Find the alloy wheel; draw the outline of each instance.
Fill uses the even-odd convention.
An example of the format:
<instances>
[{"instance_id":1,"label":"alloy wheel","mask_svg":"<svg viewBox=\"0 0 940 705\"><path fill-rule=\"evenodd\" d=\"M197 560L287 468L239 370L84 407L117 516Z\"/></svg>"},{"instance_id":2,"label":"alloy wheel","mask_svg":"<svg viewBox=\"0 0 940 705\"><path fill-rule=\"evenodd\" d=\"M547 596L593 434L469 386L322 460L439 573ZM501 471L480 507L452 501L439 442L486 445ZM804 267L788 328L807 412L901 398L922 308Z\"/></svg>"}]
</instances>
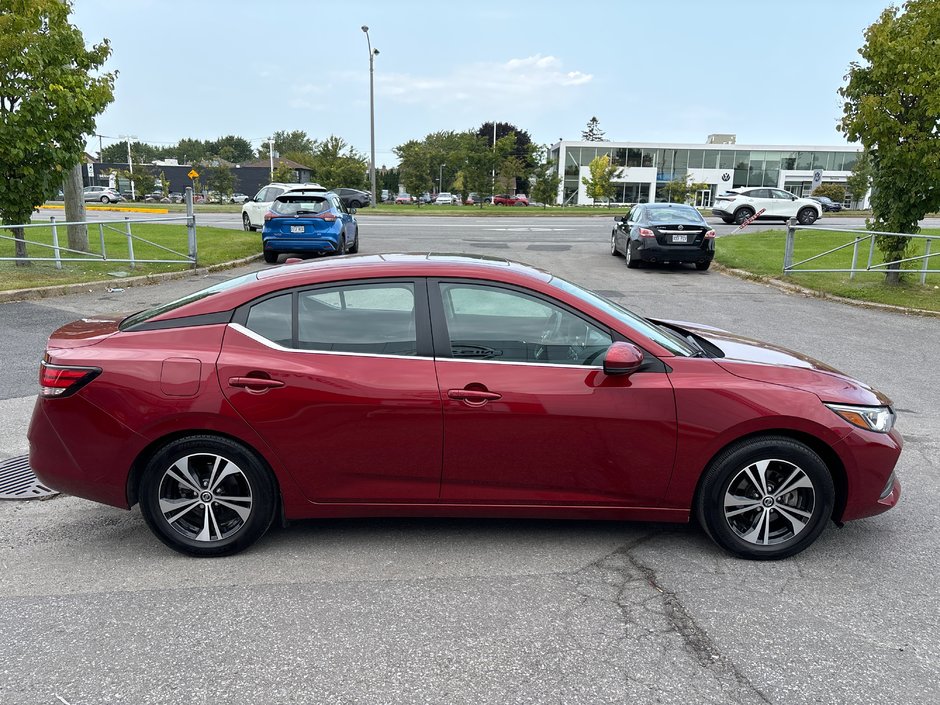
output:
<instances>
[{"instance_id":1,"label":"alloy wheel","mask_svg":"<svg viewBox=\"0 0 940 705\"><path fill-rule=\"evenodd\" d=\"M185 538L199 542L213 542L232 537L243 528L251 515L253 506L251 485L243 470L231 460L219 455L208 453L197 453L180 458L165 470L159 484L158 495L159 509L166 524Z\"/></svg>"},{"instance_id":2,"label":"alloy wheel","mask_svg":"<svg viewBox=\"0 0 940 705\"><path fill-rule=\"evenodd\" d=\"M731 530L743 541L758 546L770 546L790 541L798 536L810 523L816 503L816 491L813 482L804 470L788 460L766 459L749 464L733 477L724 494L723 505L724 518Z\"/></svg>"}]
</instances>

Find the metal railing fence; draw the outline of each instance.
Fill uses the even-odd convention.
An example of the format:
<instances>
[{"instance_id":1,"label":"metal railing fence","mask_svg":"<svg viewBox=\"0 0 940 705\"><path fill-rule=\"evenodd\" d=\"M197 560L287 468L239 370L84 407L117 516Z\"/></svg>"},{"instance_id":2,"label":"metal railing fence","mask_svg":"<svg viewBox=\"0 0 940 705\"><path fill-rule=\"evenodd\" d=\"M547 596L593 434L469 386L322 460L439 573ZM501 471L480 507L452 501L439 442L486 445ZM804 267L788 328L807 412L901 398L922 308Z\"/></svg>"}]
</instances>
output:
<instances>
[{"instance_id":1,"label":"metal railing fence","mask_svg":"<svg viewBox=\"0 0 940 705\"><path fill-rule=\"evenodd\" d=\"M925 240L924 254L885 262L875 262L876 237L880 235L895 236L900 234L888 232L798 225L791 219L787 227L783 269L783 274L788 275L795 272L814 272L849 273L850 279L854 279L857 273L882 272L896 268L908 262L921 261L923 266L918 269L902 269L905 274L920 274L920 283L925 285L927 273L940 273L940 268L929 268L928 263L935 262L931 258L940 255L940 251L931 252L932 242L940 238L938 235L903 234L907 238ZM840 232L855 235L853 240L810 257L794 262L796 230L823 232ZM852 248L851 267L835 267L809 268L802 266L847 248ZM867 264L863 267L859 265L859 256L862 243L867 243Z\"/></svg>"},{"instance_id":2,"label":"metal railing fence","mask_svg":"<svg viewBox=\"0 0 940 705\"><path fill-rule=\"evenodd\" d=\"M56 269L62 269L62 262L104 262L129 263L132 270L138 264L164 263L197 265L198 252L192 192L191 187L187 187L185 197L186 215L145 218L126 218L118 221L59 221L52 215L48 223L30 223L19 225L1 225L2 229L20 228L26 230L46 228L51 230L51 243L27 239L20 240L10 235L0 234L0 240L22 242L29 246L52 250L52 256L0 257L0 261L25 261L54 262ZM187 252L182 252L134 234L132 226L136 223L173 223L185 222L187 233ZM84 251L72 249L59 244L59 226L84 225L91 230L97 225L99 251ZM113 231L126 237L127 257L108 257L105 231ZM165 258L145 258L135 257L134 242L143 243L173 256ZM93 241L89 233L89 247Z\"/></svg>"}]
</instances>

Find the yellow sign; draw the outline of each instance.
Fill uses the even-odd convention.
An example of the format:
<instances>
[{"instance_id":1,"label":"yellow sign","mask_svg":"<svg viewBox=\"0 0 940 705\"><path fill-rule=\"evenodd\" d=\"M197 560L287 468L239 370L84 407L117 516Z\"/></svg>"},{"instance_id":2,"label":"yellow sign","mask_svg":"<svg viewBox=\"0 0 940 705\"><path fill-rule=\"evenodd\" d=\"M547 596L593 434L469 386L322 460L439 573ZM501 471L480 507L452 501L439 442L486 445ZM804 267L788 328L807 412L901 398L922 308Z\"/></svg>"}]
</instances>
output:
<instances>
[{"instance_id":1,"label":"yellow sign","mask_svg":"<svg viewBox=\"0 0 940 705\"><path fill-rule=\"evenodd\" d=\"M194 179L198 177L200 175L199 174L195 169L191 169L189 173L188 171L188 176L190 179Z\"/></svg>"}]
</instances>

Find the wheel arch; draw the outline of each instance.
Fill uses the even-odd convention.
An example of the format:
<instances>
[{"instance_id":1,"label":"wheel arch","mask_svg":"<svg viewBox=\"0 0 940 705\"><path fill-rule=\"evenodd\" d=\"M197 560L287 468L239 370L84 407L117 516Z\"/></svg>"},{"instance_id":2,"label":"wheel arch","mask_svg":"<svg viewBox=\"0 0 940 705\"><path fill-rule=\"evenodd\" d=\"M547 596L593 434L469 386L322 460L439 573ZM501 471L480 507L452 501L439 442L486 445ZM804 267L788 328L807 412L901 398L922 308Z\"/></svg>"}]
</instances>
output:
<instances>
[{"instance_id":1,"label":"wheel arch","mask_svg":"<svg viewBox=\"0 0 940 705\"><path fill-rule=\"evenodd\" d=\"M282 521L285 515L284 508L284 500L281 480L265 455L243 439L228 433L209 428L193 428L173 431L154 439L143 448L134 459L128 472L126 492L129 507L133 507L139 500L139 492L140 480L150 461L161 448L174 441L191 436L212 436L230 441L241 446L255 457L269 473L273 481L277 498L279 516Z\"/></svg>"},{"instance_id":2,"label":"wheel arch","mask_svg":"<svg viewBox=\"0 0 940 705\"><path fill-rule=\"evenodd\" d=\"M764 437L780 437L802 443L808 447L822 459L831 475L835 494L832 517L833 521L840 521L846 505L848 490L848 481L845 467L837 452L826 442L813 434L788 428L756 430L731 440L716 450L701 469L692 498L692 516L695 516L703 481L708 471L719 456L730 448L746 442Z\"/></svg>"}]
</instances>

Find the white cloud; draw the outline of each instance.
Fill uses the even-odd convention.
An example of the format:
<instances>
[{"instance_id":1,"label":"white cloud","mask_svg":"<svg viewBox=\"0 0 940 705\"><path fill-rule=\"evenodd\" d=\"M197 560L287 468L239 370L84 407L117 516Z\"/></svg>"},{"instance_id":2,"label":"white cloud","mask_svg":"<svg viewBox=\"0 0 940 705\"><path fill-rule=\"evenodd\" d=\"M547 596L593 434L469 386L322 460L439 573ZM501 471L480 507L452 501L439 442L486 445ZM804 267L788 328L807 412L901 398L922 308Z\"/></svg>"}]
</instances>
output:
<instances>
[{"instance_id":1,"label":"white cloud","mask_svg":"<svg viewBox=\"0 0 940 705\"><path fill-rule=\"evenodd\" d=\"M406 73L376 73L376 91L380 95L405 104L426 104L430 106L444 106L458 104L492 105L496 101L505 104L526 107L556 104L565 92L591 82L594 75L576 70L563 70L561 59L538 54L523 58L514 58L504 62L478 62L457 67L446 74L434 77L418 76Z\"/></svg>"}]
</instances>

